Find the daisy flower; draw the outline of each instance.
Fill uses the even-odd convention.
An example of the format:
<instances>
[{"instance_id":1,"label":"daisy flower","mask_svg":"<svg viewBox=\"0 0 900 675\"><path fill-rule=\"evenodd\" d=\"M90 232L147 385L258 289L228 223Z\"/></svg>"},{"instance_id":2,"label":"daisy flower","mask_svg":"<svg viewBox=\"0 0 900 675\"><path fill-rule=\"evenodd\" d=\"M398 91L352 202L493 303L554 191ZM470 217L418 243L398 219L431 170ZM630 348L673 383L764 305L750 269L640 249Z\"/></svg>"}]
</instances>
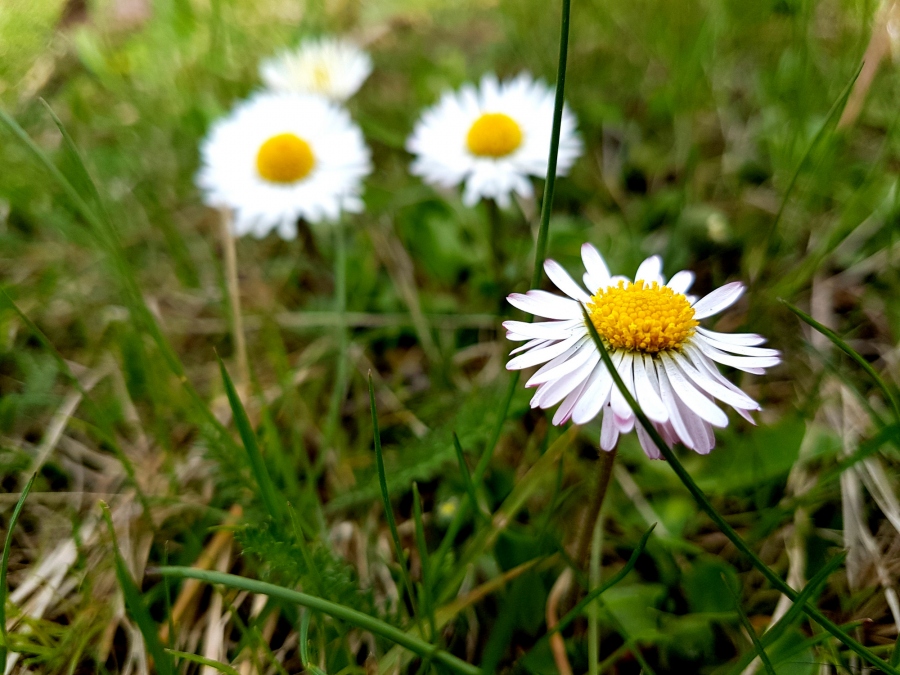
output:
<instances>
[{"instance_id":1,"label":"daisy flower","mask_svg":"<svg viewBox=\"0 0 900 675\"><path fill-rule=\"evenodd\" d=\"M410 171L432 185L447 188L464 183L463 202L472 207L481 198L493 199L502 207L508 207L512 192L528 199L534 192L528 176L545 177L547 169L554 105L554 92L543 83L524 73L502 84L493 74L485 75L478 87L467 85L457 92L446 92L438 103L424 112L406 143L407 150L416 156ZM557 174L565 175L582 151L582 142L577 134L575 117L568 108L563 108Z\"/></svg>"},{"instance_id":2,"label":"daisy flower","mask_svg":"<svg viewBox=\"0 0 900 675\"><path fill-rule=\"evenodd\" d=\"M583 244L581 252L586 272L582 278L588 293L556 262L548 259L543 266L549 278L568 298L540 290L510 295L507 300L516 308L550 320L534 323L504 321L508 339L526 342L513 351L507 369L518 370L543 364L525 385L538 388L530 404L545 409L560 403L552 422L558 425L570 420L582 425L602 413L600 448L608 451L615 447L619 436L635 428L644 451L651 459L659 459L660 453L617 388L592 339L582 311L584 307L610 355L613 364L632 396L667 443L679 442L703 455L715 446L713 427L725 427L729 419L714 399L732 407L752 423L750 412L761 409L757 403L718 372L717 363L758 375L781 361L777 350L758 347L766 340L757 334L725 334L700 327L699 322L728 308L743 294L744 286L739 282L729 283L700 299L687 293L695 277L690 271L679 271L665 283L659 256L648 257L638 268L634 282L622 276L611 276L603 258L591 244Z\"/></svg>"},{"instance_id":3,"label":"daisy flower","mask_svg":"<svg viewBox=\"0 0 900 675\"><path fill-rule=\"evenodd\" d=\"M321 94L332 101L344 102L357 92L372 71L371 57L348 39L323 37L305 40L295 49L282 52L273 58L263 61L260 66L260 76L266 87L273 91Z\"/></svg>"},{"instance_id":4,"label":"daisy flower","mask_svg":"<svg viewBox=\"0 0 900 675\"><path fill-rule=\"evenodd\" d=\"M300 217L310 222L335 221L343 211L362 212L362 180L371 170L370 153L359 130L346 111L318 96L292 93L261 93L240 104L226 117L215 123L201 146L202 165L196 179L208 205L233 208L235 235L251 234L261 238L274 228L282 238L291 239L296 236L296 222Z\"/></svg>"}]
</instances>

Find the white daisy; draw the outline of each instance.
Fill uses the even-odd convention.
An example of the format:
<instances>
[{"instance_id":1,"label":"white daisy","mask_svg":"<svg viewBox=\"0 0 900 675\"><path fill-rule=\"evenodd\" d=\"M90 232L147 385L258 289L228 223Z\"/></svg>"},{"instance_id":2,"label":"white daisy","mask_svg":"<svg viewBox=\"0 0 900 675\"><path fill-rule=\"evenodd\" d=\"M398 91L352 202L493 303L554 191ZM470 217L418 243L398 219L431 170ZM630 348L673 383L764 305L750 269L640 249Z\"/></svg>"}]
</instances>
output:
<instances>
[{"instance_id":1,"label":"white daisy","mask_svg":"<svg viewBox=\"0 0 900 675\"><path fill-rule=\"evenodd\" d=\"M216 207L231 207L235 213L235 235L253 234L261 238L274 228L282 238L291 239L296 236L296 222L300 217L310 222L337 220L342 212L362 212L362 181L371 171L370 152L360 131L344 109L318 96L292 93L262 93L242 102L226 117L216 122L201 146L202 165L196 179L207 204Z\"/></svg>"},{"instance_id":2,"label":"white daisy","mask_svg":"<svg viewBox=\"0 0 900 675\"><path fill-rule=\"evenodd\" d=\"M492 74L483 76L479 87L467 85L457 92L446 92L438 103L424 112L406 143L407 150L416 156L410 171L430 184L446 188L465 183L463 202L471 207L481 198L492 198L502 207L508 207L511 193L530 198L534 191L529 176L546 177L554 106L554 92L543 83L524 73L503 84ZM576 120L570 109L563 107L557 174L564 175L582 152L582 144L576 130Z\"/></svg>"},{"instance_id":3,"label":"white daisy","mask_svg":"<svg viewBox=\"0 0 900 675\"><path fill-rule=\"evenodd\" d=\"M534 323L505 321L508 339L528 342L513 351L507 369L516 370L544 364L525 384L537 388L531 407L547 408L562 402L552 420L557 425L571 419L578 424L585 424L602 412L601 449L612 450L620 435L636 429L642 447L650 458L660 458L660 453L615 385L592 339L581 308L585 307L617 370L629 391L668 444L678 441L701 454L707 454L716 444L712 427L725 427L729 419L714 399L731 406L752 423L749 411L761 409L758 404L718 372L716 362L758 375L780 362L779 351L759 347L766 339L756 334L725 334L699 327L699 321L725 310L741 296L745 287L739 282L731 282L700 299L686 294L695 277L690 271L679 271L666 283L661 273L662 261L657 255L645 260L638 269L633 283L625 277L611 276L601 255L590 243L582 246L585 292L556 261L546 260L544 268L549 278L568 298L537 290L507 297L513 307L551 320Z\"/></svg>"},{"instance_id":4,"label":"white daisy","mask_svg":"<svg viewBox=\"0 0 900 675\"><path fill-rule=\"evenodd\" d=\"M372 61L369 55L347 39L323 37L306 40L292 50L285 51L273 58L263 61L260 66L260 77L270 90L281 92L315 93L337 102L344 102L357 92L372 71Z\"/></svg>"}]
</instances>

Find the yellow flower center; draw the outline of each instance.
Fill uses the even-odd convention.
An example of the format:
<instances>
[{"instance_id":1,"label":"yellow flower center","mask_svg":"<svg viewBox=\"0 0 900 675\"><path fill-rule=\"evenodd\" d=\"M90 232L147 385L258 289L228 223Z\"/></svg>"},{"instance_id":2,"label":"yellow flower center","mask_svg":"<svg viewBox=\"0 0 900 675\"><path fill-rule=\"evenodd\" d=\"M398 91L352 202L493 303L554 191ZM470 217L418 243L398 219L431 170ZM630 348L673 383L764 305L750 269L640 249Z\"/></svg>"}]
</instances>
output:
<instances>
[{"instance_id":1,"label":"yellow flower center","mask_svg":"<svg viewBox=\"0 0 900 675\"><path fill-rule=\"evenodd\" d=\"M519 124L505 113L484 113L473 124L468 132L466 140L469 151L476 156L498 158L506 156L516 150L521 144L523 135Z\"/></svg>"},{"instance_id":2,"label":"yellow flower center","mask_svg":"<svg viewBox=\"0 0 900 675\"><path fill-rule=\"evenodd\" d=\"M331 77L328 67L324 64L319 63L313 69L313 80L315 91L324 92L328 90L331 84Z\"/></svg>"},{"instance_id":3,"label":"yellow flower center","mask_svg":"<svg viewBox=\"0 0 900 675\"><path fill-rule=\"evenodd\" d=\"M294 183L303 179L312 171L316 162L315 157L308 143L294 134L290 133L283 133L271 137L260 146L256 159L257 171L262 178L273 183L287 184Z\"/></svg>"},{"instance_id":4,"label":"yellow flower center","mask_svg":"<svg viewBox=\"0 0 900 675\"><path fill-rule=\"evenodd\" d=\"M699 322L693 319L695 312L685 296L655 282L649 283L642 281L635 283L620 281L618 286L602 289L593 295L587 306L590 317L598 333L611 348L655 354L661 351L678 350L693 333Z\"/></svg>"}]
</instances>

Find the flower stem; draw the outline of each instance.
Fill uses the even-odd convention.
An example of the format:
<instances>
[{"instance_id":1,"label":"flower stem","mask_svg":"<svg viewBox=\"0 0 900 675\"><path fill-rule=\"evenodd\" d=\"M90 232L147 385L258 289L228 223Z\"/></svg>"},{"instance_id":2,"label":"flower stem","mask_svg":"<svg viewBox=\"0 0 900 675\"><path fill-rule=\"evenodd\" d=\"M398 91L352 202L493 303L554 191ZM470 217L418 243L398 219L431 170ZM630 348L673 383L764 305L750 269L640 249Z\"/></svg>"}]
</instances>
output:
<instances>
[{"instance_id":1,"label":"flower stem","mask_svg":"<svg viewBox=\"0 0 900 675\"><path fill-rule=\"evenodd\" d=\"M611 478L617 451L617 446L610 451L601 451L597 461L597 485L588 511L586 512L578 542L577 554L575 560L583 567L587 567L587 557L592 539L591 535L599 518Z\"/></svg>"},{"instance_id":2,"label":"flower stem","mask_svg":"<svg viewBox=\"0 0 900 675\"><path fill-rule=\"evenodd\" d=\"M326 421L325 440L327 446L333 447L339 420L341 404L346 394L348 375L348 361L347 357L348 343L348 335L346 317L347 293L347 260L346 227L341 219L335 226L335 265L334 269L335 285L335 311L338 317L336 333L337 348L336 375Z\"/></svg>"},{"instance_id":3,"label":"flower stem","mask_svg":"<svg viewBox=\"0 0 900 675\"><path fill-rule=\"evenodd\" d=\"M246 395L250 380L247 351L240 300L240 292L237 271L236 246L232 228L233 214L230 208L219 209L227 289L231 308L232 332L237 368L238 380L237 389L242 395Z\"/></svg>"}]
</instances>

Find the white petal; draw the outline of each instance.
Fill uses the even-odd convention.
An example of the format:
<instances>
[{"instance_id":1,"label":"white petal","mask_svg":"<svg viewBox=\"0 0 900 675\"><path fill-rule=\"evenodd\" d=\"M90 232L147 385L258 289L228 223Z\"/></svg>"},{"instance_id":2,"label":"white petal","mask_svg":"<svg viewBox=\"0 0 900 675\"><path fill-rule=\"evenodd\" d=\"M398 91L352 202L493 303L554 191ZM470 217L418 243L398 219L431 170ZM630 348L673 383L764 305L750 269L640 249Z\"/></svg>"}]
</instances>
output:
<instances>
[{"instance_id":1,"label":"white petal","mask_svg":"<svg viewBox=\"0 0 900 675\"><path fill-rule=\"evenodd\" d=\"M582 259L586 270L584 277L585 284L591 292L596 293L600 288L609 285L610 274L607 266L601 255L593 245L586 243L581 248Z\"/></svg>"},{"instance_id":2,"label":"white petal","mask_svg":"<svg viewBox=\"0 0 900 675\"><path fill-rule=\"evenodd\" d=\"M558 356L574 345L581 339L578 335L567 339L556 342L546 347L529 351L514 358L507 363L507 370L518 370L530 367L550 360Z\"/></svg>"},{"instance_id":3,"label":"white petal","mask_svg":"<svg viewBox=\"0 0 900 675\"><path fill-rule=\"evenodd\" d=\"M532 290L524 294L513 293L506 298L511 305L521 310L539 317L562 320L578 318L582 316L581 306L575 301L540 290Z\"/></svg>"},{"instance_id":4,"label":"white petal","mask_svg":"<svg viewBox=\"0 0 900 675\"><path fill-rule=\"evenodd\" d=\"M627 390L634 398L634 379L633 368L634 354L630 352L624 352L620 363L616 368ZM611 401L612 409L616 416L624 420L633 417L633 411L620 390L618 386L614 384L612 388Z\"/></svg>"},{"instance_id":5,"label":"white petal","mask_svg":"<svg viewBox=\"0 0 900 675\"><path fill-rule=\"evenodd\" d=\"M740 298L744 290L744 285L740 282L731 282L708 294L693 305L695 312L694 319L699 320L717 314L730 306Z\"/></svg>"},{"instance_id":6,"label":"white petal","mask_svg":"<svg viewBox=\"0 0 900 675\"><path fill-rule=\"evenodd\" d=\"M546 346L552 341L539 338L535 338L530 340L523 345L521 345L510 352L510 356L525 351L541 346Z\"/></svg>"},{"instance_id":7,"label":"white petal","mask_svg":"<svg viewBox=\"0 0 900 675\"><path fill-rule=\"evenodd\" d=\"M746 409L759 410L759 405L743 392L735 392L723 386L708 375L695 367L686 356L673 357L673 360L684 373L698 386L707 393L737 409Z\"/></svg>"},{"instance_id":8,"label":"white petal","mask_svg":"<svg viewBox=\"0 0 900 675\"><path fill-rule=\"evenodd\" d=\"M661 357L667 376L677 396L692 410L703 419L716 426L723 427L727 426L728 420L727 416L723 411L692 385L688 381L676 365L670 356L662 352Z\"/></svg>"},{"instance_id":9,"label":"white petal","mask_svg":"<svg viewBox=\"0 0 900 675\"><path fill-rule=\"evenodd\" d=\"M715 364L699 350L696 346L690 344L685 347L685 352L689 357L694 366L696 367L722 386L736 394L749 397L747 394L721 374ZM755 424L752 419L742 408L735 408L741 415ZM755 408L751 408L757 410L761 409L757 403Z\"/></svg>"},{"instance_id":10,"label":"white petal","mask_svg":"<svg viewBox=\"0 0 900 675\"><path fill-rule=\"evenodd\" d=\"M734 356L725 353L715 348L703 339L692 341L704 354L714 361L754 374L763 374L765 368L774 366L780 364L780 358L776 357L760 357Z\"/></svg>"},{"instance_id":11,"label":"white petal","mask_svg":"<svg viewBox=\"0 0 900 675\"><path fill-rule=\"evenodd\" d=\"M557 404L561 401L570 393L586 381L591 371L590 369L580 369L574 372L569 373L558 378L541 386L531 401L531 408L539 407L545 409Z\"/></svg>"},{"instance_id":12,"label":"white petal","mask_svg":"<svg viewBox=\"0 0 900 675\"><path fill-rule=\"evenodd\" d=\"M660 423L668 421L668 414L658 392L658 387L653 384L649 378L644 360L648 359L652 361L652 357L645 355L637 354L634 359L634 386L637 402L649 419ZM651 361L649 367L655 370Z\"/></svg>"},{"instance_id":13,"label":"white petal","mask_svg":"<svg viewBox=\"0 0 900 675\"><path fill-rule=\"evenodd\" d=\"M708 454L715 444L715 438L710 425L698 415L686 401L676 397L676 402L678 406L680 414L684 423L687 427L696 444L691 448L700 454Z\"/></svg>"},{"instance_id":14,"label":"white petal","mask_svg":"<svg viewBox=\"0 0 900 675\"><path fill-rule=\"evenodd\" d=\"M604 363L600 362L595 368L582 395L572 411L572 420L577 424L583 424L594 418L609 399L611 388L613 384L612 376ZM612 361L615 366L622 358L618 355L613 355Z\"/></svg>"},{"instance_id":15,"label":"white petal","mask_svg":"<svg viewBox=\"0 0 900 675\"><path fill-rule=\"evenodd\" d=\"M568 394L552 418L553 425L560 425L569 420L572 410L577 403L583 393L591 378L587 378L581 385Z\"/></svg>"},{"instance_id":16,"label":"white petal","mask_svg":"<svg viewBox=\"0 0 900 675\"><path fill-rule=\"evenodd\" d=\"M513 334L525 336L529 338L537 338L559 340L572 337L574 328L580 323L581 324L580 337L587 331L582 321L551 321L532 323L511 320L503 322L503 327Z\"/></svg>"},{"instance_id":17,"label":"white petal","mask_svg":"<svg viewBox=\"0 0 900 675\"><path fill-rule=\"evenodd\" d=\"M544 382L540 377L546 373L565 363L568 359L574 355L583 344L583 341L579 341L566 350L566 351L547 362L538 369L533 376L525 385L527 387L534 387ZM540 378L536 381L534 378Z\"/></svg>"},{"instance_id":18,"label":"white petal","mask_svg":"<svg viewBox=\"0 0 900 675\"><path fill-rule=\"evenodd\" d=\"M542 368L526 382L526 387L536 386L553 380L573 372L587 368L583 377L587 377L601 357L592 340L588 339L577 346L576 351L569 355L564 362L546 370Z\"/></svg>"},{"instance_id":19,"label":"white petal","mask_svg":"<svg viewBox=\"0 0 900 675\"><path fill-rule=\"evenodd\" d=\"M697 332L712 339L727 343L748 346L756 346L766 343L766 338L757 334L747 333L722 333L706 329L702 327L696 327Z\"/></svg>"},{"instance_id":20,"label":"white petal","mask_svg":"<svg viewBox=\"0 0 900 675\"><path fill-rule=\"evenodd\" d=\"M643 280L649 283L656 282L660 285L664 283L661 275L662 265L662 259L658 256L651 256L643 261L640 265L635 275L635 282Z\"/></svg>"},{"instance_id":21,"label":"white petal","mask_svg":"<svg viewBox=\"0 0 900 675\"><path fill-rule=\"evenodd\" d=\"M666 285L668 287L677 293L684 294L687 292L693 283L695 276L693 272L687 271L679 271L672 277Z\"/></svg>"},{"instance_id":22,"label":"white petal","mask_svg":"<svg viewBox=\"0 0 900 675\"><path fill-rule=\"evenodd\" d=\"M660 361L655 361L656 370L658 377L660 388L661 398L667 409L669 416L669 422L673 431L685 446L692 449L697 446L682 418L680 410L677 403L678 398L673 389L666 374L664 366Z\"/></svg>"},{"instance_id":23,"label":"white petal","mask_svg":"<svg viewBox=\"0 0 900 675\"><path fill-rule=\"evenodd\" d=\"M585 303L590 300L590 296L582 290L560 264L553 260L547 259L544 264L544 269L551 281L563 292L570 297L580 302Z\"/></svg>"},{"instance_id":24,"label":"white petal","mask_svg":"<svg viewBox=\"0 0 900 675\"><path fill-rule=\"evenodd\" d=\"M651 459L660 459L662 456L661 452L642 425L636 425L636 430L639 441L647 457Z\"/></svg>"},{"instance_id":25,"label":"white petal","mask_svg":"<svg viewBox=\"0 0 900 675\"><path fill-rule=\"evenodd\" d=\"M733 353L747 356L764 357L775 356L780 358L780 351L773 349L747 346L721 341L705 336L700 336L697 341L705 341L712 346L720 350Z\"/></svg>"},{"instance_id":26,"label":"white petal","mask_svg":"<svg viewBox=\"0 0 900 675\"><path fill-rule=\"evenodd\" d=\"M615 422L615 416L610 407L604 406L601 429L600 444L601 449L605 451L610 451L615 448L619 435L618 428Z\"/></svg>"}]
</instances>

